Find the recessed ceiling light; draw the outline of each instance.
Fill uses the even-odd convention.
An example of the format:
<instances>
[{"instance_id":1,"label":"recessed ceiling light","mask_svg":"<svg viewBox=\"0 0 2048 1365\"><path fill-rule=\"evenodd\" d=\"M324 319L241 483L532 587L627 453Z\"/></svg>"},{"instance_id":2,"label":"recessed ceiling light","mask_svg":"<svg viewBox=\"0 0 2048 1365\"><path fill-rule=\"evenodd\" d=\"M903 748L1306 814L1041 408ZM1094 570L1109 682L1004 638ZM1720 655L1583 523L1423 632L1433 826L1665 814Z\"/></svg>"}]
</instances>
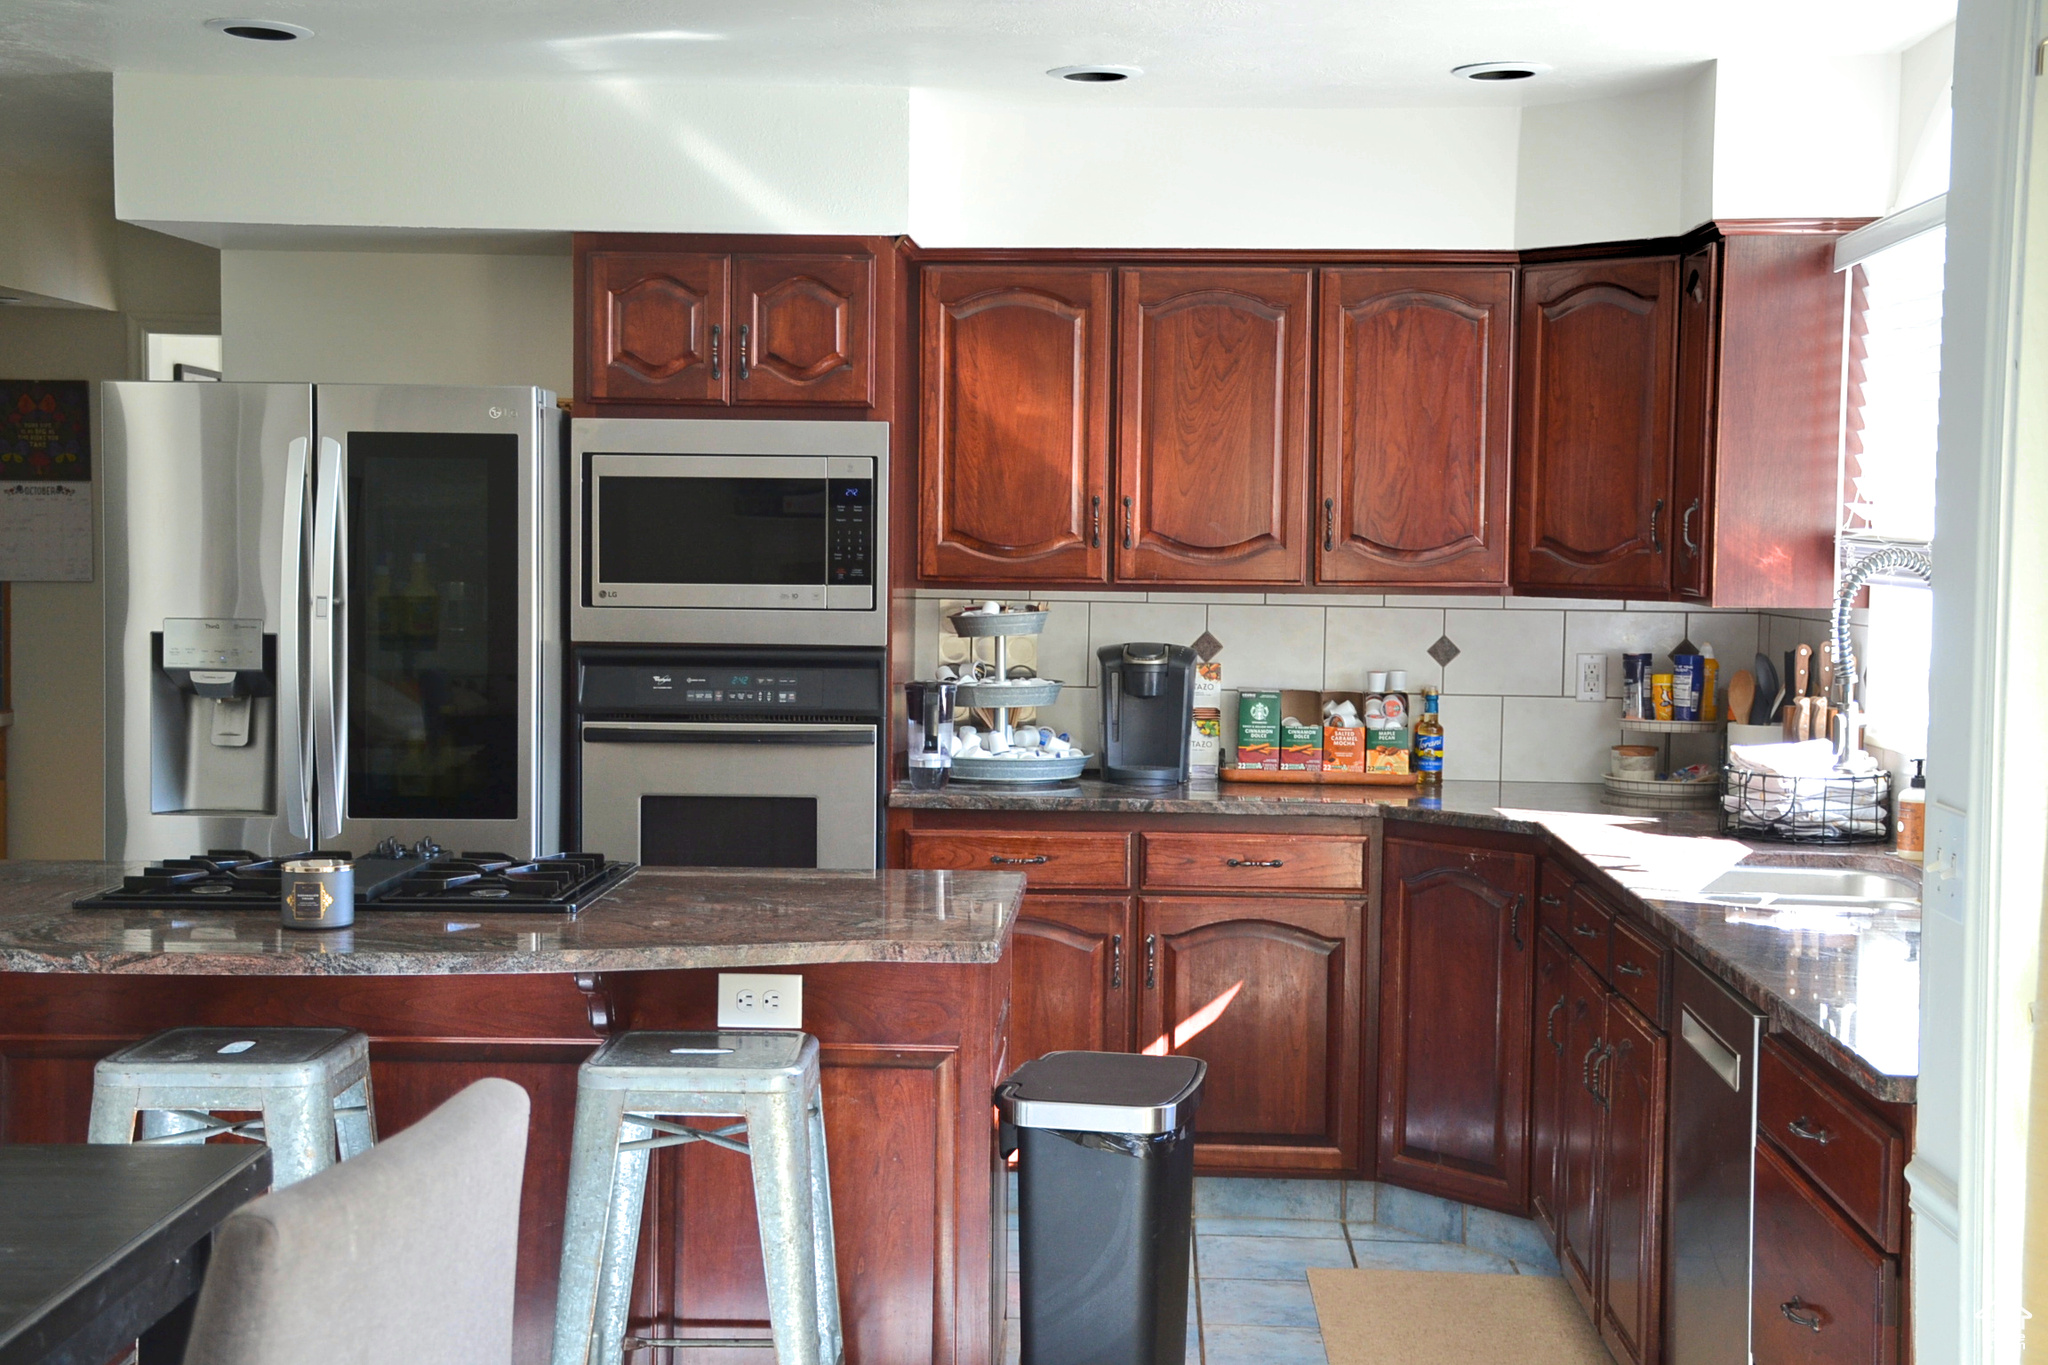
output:
<instances>
[{"instance_id":1,"label":"recessed ceiling light","mask_svg":"<svg viewBox=\"0 0 2048 1365\"><path fill-rule=\"evenodd\" d=\"M1111 83L1124 81L1143 75L1143 68L1121 65L1088 64L1061 67L1050 70L1046 74L1065 80L1080 83Z\"/></svg>"},{"instance_id":2,"label":"recessed ceiling light","mask_svg":"<svg viewBox=\"0 0 2048 1365\"><path fill-rule=\"evenodd\" d=\"M1534 62L1497 61L1463 65L1453 69L1451 74L1471 80L1492 82L1525 80L1548 72L1552 69L1549 64Z\"/></svg>"},{"instance_id":3,"label":"recessed ceiling light","mask_svg":"<svg viewBox=\"0 0 2048 1365\"><path fill-rule=\"evenodd\" d=\"M238 18L218 18L205 21L204 28L229 36L257 42L286 42L313 37L313 30L303 26L279 21Z\"/></svg>"}]
</instances>

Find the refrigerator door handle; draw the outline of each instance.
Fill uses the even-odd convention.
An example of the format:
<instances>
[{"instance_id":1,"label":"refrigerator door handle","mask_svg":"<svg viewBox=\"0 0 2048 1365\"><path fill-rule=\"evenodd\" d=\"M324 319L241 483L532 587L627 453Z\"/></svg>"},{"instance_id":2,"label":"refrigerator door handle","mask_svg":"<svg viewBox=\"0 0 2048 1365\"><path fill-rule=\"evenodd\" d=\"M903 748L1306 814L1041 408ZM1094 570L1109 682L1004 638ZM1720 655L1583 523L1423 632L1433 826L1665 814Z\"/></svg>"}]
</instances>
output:
<instances>
[{"instance_id":1,"label":"refrigerator door handle","mask_svg":"<svg viewBox=\"0 0 2048 1365\"><path fill-rule=\"evenodd\" d=\"M342 826L343 738L340 719L342 658L338 622L341 606L341 500L343 484L343 452L339 441L324 436L320 442L312 556L310 686L318 823L317 838L337 837Z\"/></svg>"},{"instance_id":2,"label":"refrigerator door handle","mask_svg":"<svg viewBox=\"0 0 2048 1365\"><path fill-rule=\"evenodd\" d=\"M298 436L289 442L286 465L280 568L277 692L279 747L286 760L286 811L290 833L296 838L311 838L310 750L303 693L303 649L302 628L305 605L302 574L305 549L305 507L310 439Z\"/></svg>"}]
</instances>

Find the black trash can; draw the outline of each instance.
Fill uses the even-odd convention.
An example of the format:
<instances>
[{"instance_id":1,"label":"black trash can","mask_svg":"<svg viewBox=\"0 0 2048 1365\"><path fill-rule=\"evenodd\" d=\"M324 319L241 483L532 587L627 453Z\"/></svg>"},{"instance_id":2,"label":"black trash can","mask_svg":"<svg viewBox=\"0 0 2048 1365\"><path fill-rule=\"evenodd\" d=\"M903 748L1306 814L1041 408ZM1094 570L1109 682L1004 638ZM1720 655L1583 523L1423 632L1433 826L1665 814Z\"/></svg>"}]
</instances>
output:
<instances>
[{"instance_id":1,"label":"black trash can","mask_svg":"<svg viewBox=\"0 0 2048 1365\"><path fill-rule=\"evenodd\" d=\"M1207 1068L1199 1058L1059 1051L1028 1062L997 1088L1005 1152L1018 1151L1022 1365L1185 1365L1193 1190L1193 1115Z\"/></svg>"}]
</instances>

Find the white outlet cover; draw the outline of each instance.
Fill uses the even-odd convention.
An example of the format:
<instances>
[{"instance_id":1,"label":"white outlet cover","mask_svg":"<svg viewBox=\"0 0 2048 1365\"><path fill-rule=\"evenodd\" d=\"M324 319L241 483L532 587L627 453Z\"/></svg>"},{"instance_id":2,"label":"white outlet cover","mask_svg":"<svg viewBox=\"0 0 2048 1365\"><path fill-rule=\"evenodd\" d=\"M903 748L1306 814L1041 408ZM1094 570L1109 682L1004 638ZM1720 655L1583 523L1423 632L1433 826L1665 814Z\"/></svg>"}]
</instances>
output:
<instances>
[{"instance_id":1,"label":"white outlet cover","mask_svg":"<svg viewBox=\"0 0 2048 1365\"><path fill-rule=\"evenodd\" d=\"M753 1029L800 1030L802 1026L802 976L793 974L752 974L720 973L718 980L718 1010L717 1027L721 1029Z\"/></svg>"},{"instance_id":2,"label":"white outlet cover","mask_svg":"<svg viewBox=\"0 0 2048 1365\"><path fill-rule=\"evenodd\" d=\"M1607 656L1603 653L1581 653L1576 656L1577 665L1575 673L1576 686L1575 699L1582 701L1603 701L1607 699Z\"/></svg>"}]
</instances>

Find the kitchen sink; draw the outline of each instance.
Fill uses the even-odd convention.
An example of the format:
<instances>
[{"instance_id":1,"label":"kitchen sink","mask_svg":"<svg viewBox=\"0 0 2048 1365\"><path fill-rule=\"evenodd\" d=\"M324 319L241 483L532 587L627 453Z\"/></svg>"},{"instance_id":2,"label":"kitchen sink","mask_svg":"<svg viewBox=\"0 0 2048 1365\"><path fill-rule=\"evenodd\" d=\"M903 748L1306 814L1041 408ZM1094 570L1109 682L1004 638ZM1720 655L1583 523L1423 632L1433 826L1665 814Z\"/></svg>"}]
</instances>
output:
<instances>
[{"instance_id":1,"label":"kitchen sink","mask_svg":"<svg viewBox=\"0 0 2048 1365\"><path fill-rule=\"evenodd\" d=\"M1725 873L1702 889L1702 898L1718 903L1744 906L1824 905L1842 910L1909 911L1918 909L1921 891L1918 881L1907 876L1856 869L1756 866L1740 866Z\"/></svg>"}]
</instances>

